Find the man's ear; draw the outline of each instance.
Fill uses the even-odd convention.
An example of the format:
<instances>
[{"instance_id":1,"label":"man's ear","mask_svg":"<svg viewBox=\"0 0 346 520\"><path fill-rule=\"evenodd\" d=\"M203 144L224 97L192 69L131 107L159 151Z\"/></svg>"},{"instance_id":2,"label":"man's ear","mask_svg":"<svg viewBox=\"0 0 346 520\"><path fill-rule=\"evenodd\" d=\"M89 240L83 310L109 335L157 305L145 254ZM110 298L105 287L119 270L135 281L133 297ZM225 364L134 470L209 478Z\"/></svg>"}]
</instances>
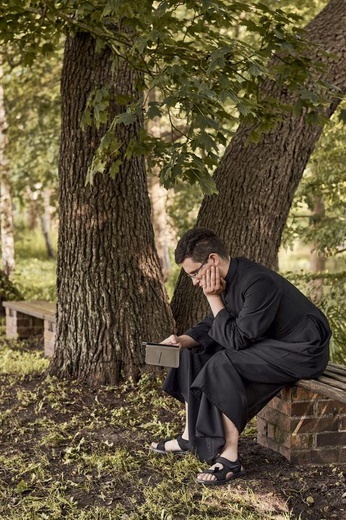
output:
<instances>
[{"instance_id":1,"label":"man's ear","mask_svg":"<svg viewBox=\"0 0 346 520\"><path fill-rule=\"evenodd\" d=\"M220 257L219 255L215 253L211 253L209 256L213 261L214 265L217 266L220 264Z\"/></svg>"}]
</instances>

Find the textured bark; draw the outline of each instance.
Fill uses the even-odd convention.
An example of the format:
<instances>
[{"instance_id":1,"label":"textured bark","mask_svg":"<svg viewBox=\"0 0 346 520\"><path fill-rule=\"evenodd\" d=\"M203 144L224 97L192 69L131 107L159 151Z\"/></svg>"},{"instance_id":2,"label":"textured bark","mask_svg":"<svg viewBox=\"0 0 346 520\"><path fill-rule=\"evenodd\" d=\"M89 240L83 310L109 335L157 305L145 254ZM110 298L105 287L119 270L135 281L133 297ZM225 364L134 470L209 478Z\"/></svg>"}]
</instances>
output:
<instances>
[{"instance_id":1,"label":"textured bark","mask_svg":"<svg viewBox=\"0 0 346 520\"><path fill-rule=\"evenodd\" d=\"M50 372L59 376L79 378L91 384L117 384L123 376L137 376L144 359L141 340L158 340L172 331L172 317L163 287L161 271L154 243L154 237L150 217L150 205L147 188L144 159L140 157L125 158L115 179L106 174L96 175L93 186L85 185L86 172L105 128L88 127L82 131L80 124L88 94L96 87L107 86L110 90L110 119L125 108L116 105L115 97L120 94L138 98L135 86L140 77L125 63L114 69L108 49L96 53L94 40L84 33L67 39L62 76L62 133L60 159L60 220L58 250L58 271L57 339ZM127 143L142 128L142 120L126 127L119 125L116 130L118 140Z\"/></svg>"},{"instance_id":2,"label":"textured bark","mask_svg":"<svg viewBox=\"0 0 346 520\"><path fill-rule=\"evenodd\" d=\"M289 115L268 134L264 134L257 144L246 144L250 129L245 124L240 126L227 149L214 177L220 195L205 197L198 216L197 226L205 226L214 230L228 243L231 256L245 256L268 266L275 267L283 230L293 198L307 162L323 130L320 126L308 124L305 113L300 116ZM333 57L326 58L314 45L308 51L311 59L325 63L325 68L321 73L322 79L340 88L340 95L346 92L346 0L331 0L327 7L306 27L308 39L319 44L324 50L332 53ZM180 275L171 306L180 333L206 313L207 305L200 291L190 289L191 282ZM289 104L296 98L273 82L263 85L261 96L274 96ZM329 103L322 113L330 118L341 100L331 93Z\"/></svg>"},{"instance_id":3,"label":"textured bark","mask_svg":"<svg viewBox=\"0 0 346 520\"><path fill-rule=\"evenodd\" d=\"M13 227L13 211L11 198L10 187L8 180L9 172L9 163L6 156L7 136L7 124L4 103L4 96L2 84L3 71L0 65L0 162L1 190L1 241L2 263L2 268L8 277L15 268L14 244Z\"/></svg>"}]
</instances>

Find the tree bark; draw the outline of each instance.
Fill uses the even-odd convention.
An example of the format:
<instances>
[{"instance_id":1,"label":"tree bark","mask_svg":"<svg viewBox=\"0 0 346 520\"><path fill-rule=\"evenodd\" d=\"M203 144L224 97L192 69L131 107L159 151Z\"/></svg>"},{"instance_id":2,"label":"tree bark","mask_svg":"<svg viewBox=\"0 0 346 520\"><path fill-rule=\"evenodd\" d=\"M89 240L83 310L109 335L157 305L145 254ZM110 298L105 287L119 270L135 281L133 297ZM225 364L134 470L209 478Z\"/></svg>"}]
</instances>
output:
<instances>
[{"instance_id":1,"label":"tree bark","mask_svg":"<svg viewBox=\"0 0 346 520\"><path fill-rule=\"evenodd\" d=\"M59 173L60 179L60 215L57 275L58 279L57 336L54 356L49 371L61 377L71 377L84 380L90 384L117 384L123 376L137 378L145 357L140 340L158 340L172 332L173 326L172 316L164 289L161 271L154 243L144 157L125 158L123 152L130 139L135 138L143 124L141 119L128 126L118 125L115 131L118 141L124 143L121 153L123 162L114 181L107 173L96 175L93 185L85 185L86 173L105 128L88 127L83 131L80 124L89 93L97 87L108 87L110 91L109 121L125 108L116 105L117 96L139 99L136 85L141 77L125 63L115 67L109 50L95 51L95 42L88 34L79 34L67 38L62 75L62 132Z\"/></svg>"},{"instance_id":2,"label":"tree bark","mask_svg":"<svg viewBox=\"0 0 346 520\"><path fill-rule=\"evenodd\" d=\"M272 267L276 267L277 255L281 240L282 233L295 192L310 156L322 132L321 126L309 124L305 112L301 116L289 115L269 133L263 135L257 144L247 142L251 128L244 124L240 125L213 177L219 192L217 196L206 196L202 203L196 225L209 227L221 236L229 246L231 256L244 256ZM324 10L306 27L307 37L312 41L318 43L323 50L331 53L332 57L327 57L314 46L309 49L308 53L311 60L323 63L325 67L321 73L321 78L339 88L341 96L346 90L346 0L331 0ZM186 330L189 326L204 315L207 310L207 304L200 291L191 289L191 282L181 274L171 303L179 332ZM295 101L295 95L289 93L274 82L264 84L260 97L273 96L288 104ZM341 100L331 93L328 106L323 109L323 114L329 119Z\"/></svg>"},{"instance_id":3,"label":"tree bark","mask_svg":"<svg viewBox=\"0 0 346 520\"><path fill-rule=\"evenodd\" d=\"M8 277L15 268L14 240L13 231L13 209L12 205L10 187L8 179L9 175L9 163L6 156L7 136L7 125L4 101L4 94L2 85L3 71L0 65L0 165L1 187L1 241L2 263L2 268Z\"/></svg>"}]
</instances>

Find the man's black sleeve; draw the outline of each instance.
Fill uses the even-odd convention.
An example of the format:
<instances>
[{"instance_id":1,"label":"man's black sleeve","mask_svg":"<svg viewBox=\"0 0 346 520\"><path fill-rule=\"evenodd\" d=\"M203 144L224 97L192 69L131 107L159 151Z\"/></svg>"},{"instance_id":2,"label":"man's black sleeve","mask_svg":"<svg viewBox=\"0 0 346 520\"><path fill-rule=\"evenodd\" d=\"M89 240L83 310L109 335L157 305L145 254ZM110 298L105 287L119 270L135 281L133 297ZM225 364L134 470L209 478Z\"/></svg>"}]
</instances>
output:
<instances>
[{"instance_id":1,"label":"man's black sleeve","mask_svg":"<svg viewBox=\"0 0 346 520\"><path fill-rule=\"evenodd\" d=\"M226 308L220 311L214 319L209 332L209 336L224 347L228 349L241 350L251 345L265 336L266 332L273 322L280 304L281 294L281 289L271 278L263 276L246 287L243 294L244 301L241 309L237 317L232 316Z\"/></svg>"},{"instance_id":2,"label":"man's black sleeve","mask_svg":"<svg viewBox=\"0 0 346 520\"><path fill-rule=\"evenodd\" d=\"M211 328L214 320L212 316L208 315L205 319L199 322L194 326L184 333L191 337L201 345L204 347L208 347L210 345L214 344L215 342L209 334Z\"/></svg>"}]
</instances>

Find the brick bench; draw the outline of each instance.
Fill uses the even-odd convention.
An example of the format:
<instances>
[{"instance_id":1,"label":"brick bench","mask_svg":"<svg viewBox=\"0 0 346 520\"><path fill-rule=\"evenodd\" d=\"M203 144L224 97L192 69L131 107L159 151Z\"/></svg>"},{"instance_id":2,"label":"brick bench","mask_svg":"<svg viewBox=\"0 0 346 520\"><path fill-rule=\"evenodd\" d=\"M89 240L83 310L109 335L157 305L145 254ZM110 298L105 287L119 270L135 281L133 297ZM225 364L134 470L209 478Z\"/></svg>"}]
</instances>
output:
<instances>
[{"instance_id":1,"label":"brick bench","mask_svg":"<svg viewBox=\"0 0 346 520\"><path fill-rule=\"evenodd\" d=\"M295 464L317 463L346 463L346 367L333 363L329 363L323 375L314 380L301 380L291 386L286 386L277 396L273 398L257 416L257 442L262 445L282 454L291 462Z\"/></svg>"},{"instance_id":2,"label":"brick bench","mask_svg":"<svg viewBox=\"0 0 346 520\"><path fill-rule=\"evenodd\" d=\"M22 301L6 301L2 303L6 310L6 336L9 338L17 338L40 337L44 337L44 355L51 358L54 350L55 334L55 322L56 304L51 302L41 301L34 301L30 302Z\"/></svg>"}]
</instances>

